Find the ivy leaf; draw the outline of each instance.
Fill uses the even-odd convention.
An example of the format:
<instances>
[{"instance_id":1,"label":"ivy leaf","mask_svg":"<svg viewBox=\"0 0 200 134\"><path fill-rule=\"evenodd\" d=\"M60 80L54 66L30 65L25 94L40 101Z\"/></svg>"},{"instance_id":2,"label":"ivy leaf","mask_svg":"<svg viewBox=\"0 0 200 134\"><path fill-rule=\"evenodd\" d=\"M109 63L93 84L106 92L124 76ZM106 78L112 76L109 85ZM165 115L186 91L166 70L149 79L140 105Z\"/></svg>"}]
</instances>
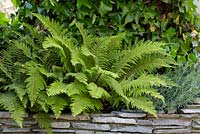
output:
<instances>
[{"instance_id":1,"label":"ivy leaf","mask_svg":"<svg viewBox=\"0 0 200 134\"><path fill-rule=\"evenodd\" d=\"M170 40L174 35L175 37L176 32L174 28L170 27L165 33L163 33L162 37L166 38L169 42Z\"/></svg>"},{"instance_id":2,"label":"ivy leaf","mask_svg":"<svg viewBox=\"0 0 200 134\"><path fill-rule=\"evenodd\" d=\"M9 19L7 18L5 13L1 13L0 11L0 25L4 25L5 26L9 23Z\"/></svg>"},{"instance_id":3,"label":"ivy leaf","mask_svg":"<svg viewBox=\"0 0 200 134\"><path fill-rule=\"evenodd\" d=\"M88 0L77 0L77 7L80 8L82 7L80 6L84 6L89 8L90 10L91 8L90 4Z\"/></svg>"},{"instance_id":4,"label":"ivy leaf","mask_svg":"<svg viewBox=\"0 0 200 134\"><path fill-rule=\"evenodd\" d=\"M11 1L15 7L18 7L20 4L20 0L11 0Z\"/></svg>"},{"instance_id":5,"label":"ivy leaf","mask_svg":"<svg viewBox=\"0 0 200 134\"><path fill-rule=\"evenodd\" d=\"M130 14L128 14L125 18L125 23L123 24L127 25L126 24L133 21L133 16Z\"/></svg>"},{"instance_id":6,"label":"ivy leaf","mask_svg":"<svg viewBox=\"0 0 200 134\"><path fill-rule=\"evenodd\" d=\"M104 16L107 12L112 11L112 5L104 3L103 1L100 2L99 13L102 15L100 16Z\"/></svg>"}]
</instances>

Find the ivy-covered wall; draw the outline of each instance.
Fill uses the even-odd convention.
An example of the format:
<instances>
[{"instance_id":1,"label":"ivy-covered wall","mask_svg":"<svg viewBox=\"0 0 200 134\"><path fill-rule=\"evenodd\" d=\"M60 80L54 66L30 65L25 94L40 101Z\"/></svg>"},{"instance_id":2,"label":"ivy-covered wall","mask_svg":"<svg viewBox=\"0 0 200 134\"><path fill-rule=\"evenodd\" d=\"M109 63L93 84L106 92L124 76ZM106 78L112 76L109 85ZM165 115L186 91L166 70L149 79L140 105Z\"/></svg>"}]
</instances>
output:
<instances>
[{"instance_id":1,"label":"ivy-covered wall","mask_svg":"<svg viewBox=\"0 0 200 134\"><path fill-rule=\"evenodd\" d=\"M56 119L52 115L52 122L51 124L54 134L122 134L120 133L127 134L138 133L147 134L166 134L170 133L173 134L177 133L184 134L200 134L200 105L195 106L191 105L181 110L179 114L157 114L158 118L148 115L144 113L133 113L133 111L120 111L122 112L114 111L109 114L93 114L89 116L80 116L74 117L70 115L63 115ZM25 122L24 120L23 128L19 128L16 123L11 120L9 113L5 112L0 112L0 133L21 134L25 133L36 134L42 134L46 132L39 128L37 124L34 120L34 115L26 115Z\"/></svg>"}]
</instances>

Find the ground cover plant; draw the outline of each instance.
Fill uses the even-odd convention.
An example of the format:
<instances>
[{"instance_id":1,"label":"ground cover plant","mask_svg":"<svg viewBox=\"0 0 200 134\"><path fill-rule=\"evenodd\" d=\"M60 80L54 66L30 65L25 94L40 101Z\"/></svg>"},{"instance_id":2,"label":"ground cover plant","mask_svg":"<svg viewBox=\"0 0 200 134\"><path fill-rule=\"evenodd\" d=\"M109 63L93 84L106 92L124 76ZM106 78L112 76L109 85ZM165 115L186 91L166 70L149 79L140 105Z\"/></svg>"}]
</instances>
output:
<instances>
[{"instance_id":1,"label":"ground cover plant","mask_svg":"<svg viewBox=\"0 0 200 134\"><path fill-rule=\"evenodd\" d=\"M172 70L169 70L165 75L177 84L177 85L171 88L166 88L162 87L157 90L163 95L165 99L165 103L157 103L160 101L156 101L156 106L158 110L165 111L167 114L167 112L176 111L181 108L182 108L188 104L193 104L195 98L199 97L200 93L199 86L200 88L200 67L199 63L194 64L196 65L191 66L190 67L188 63L186 63L179 66Z\"/></svg>"},{"instance_id":2,"label":"ground cover plant","mask_svg":"<svg viewBox=\"0 0 200 134\"><path fill-rule=\"evenodd\" d=\"M5 50L1 51L0 70L1 71L0 102L1 107L11 113L11 117L22 127L23 116L27 112L32 113L36 113L36 118L41 127L45 128L50 132L50 125L47 124L47 113L53 112L58 118L64 109L71 109L72 115L77 115L82 113L95 112L100 111L104 109L105 104L113 107L118 107L122 104L128 108L137 108L156 116L156 112L151 97L164 101L163 96L158 93L154 86L168 86L168 83L153 74L154 69L162 67L169 67L174 64L174 60L168 55L163 47L164 43L147 41L147 42L142 41L132 46L123 46L122 40L124 36L123 34L105 37L100 37L88 34L79 23L75 23L81 34L82 42L70 36L65 28L57 22L41 15L34 14L42 23L46 29L40 27L34 28L29 25L23 24L30 32L25 34L16 33L18 36L18 40L12 40L12 44ZM47 29L49 33L47 36L44 30Z\"/></svg>"}]
</instances>

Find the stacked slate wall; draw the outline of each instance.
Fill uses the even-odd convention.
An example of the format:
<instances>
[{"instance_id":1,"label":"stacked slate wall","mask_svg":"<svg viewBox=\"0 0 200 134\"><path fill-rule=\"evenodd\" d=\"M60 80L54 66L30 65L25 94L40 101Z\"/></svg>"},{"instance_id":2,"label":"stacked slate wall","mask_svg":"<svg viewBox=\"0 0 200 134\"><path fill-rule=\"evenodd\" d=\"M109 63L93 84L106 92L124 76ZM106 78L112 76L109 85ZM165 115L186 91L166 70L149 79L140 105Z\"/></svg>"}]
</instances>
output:
<instances>
[{"instance_id":1,"label":"stacked slate wall","mask_svg":"<svg viewBox=\"0 0 200 134\"><path fill-rule=\"evenodd\" d=\"M74 117L70 115L65 114L61 115L58 119L55 119L54 116L51 116L52 120L51 126L52 126L54 134L131 134L135 133L140 134L138 133L147 134L169 134L167 133L176 134L200 134L200 105L193 106L195 105L189 105L185 109L179 110L180 114L158 114L158 119L152 116L144 113L134 113L131 111L125 111L121 112L115 111L109 114L93 114L88 116L80 116ZM11 134L23 134L27 133L34 134L42 134L46 132L39 128L37 122L34 121L34 115L26 115L24 123L23 128L19 128L15 122L10 119L10 114L6 112L0 112L0 133Z\"/></svg>"}]
</instances>

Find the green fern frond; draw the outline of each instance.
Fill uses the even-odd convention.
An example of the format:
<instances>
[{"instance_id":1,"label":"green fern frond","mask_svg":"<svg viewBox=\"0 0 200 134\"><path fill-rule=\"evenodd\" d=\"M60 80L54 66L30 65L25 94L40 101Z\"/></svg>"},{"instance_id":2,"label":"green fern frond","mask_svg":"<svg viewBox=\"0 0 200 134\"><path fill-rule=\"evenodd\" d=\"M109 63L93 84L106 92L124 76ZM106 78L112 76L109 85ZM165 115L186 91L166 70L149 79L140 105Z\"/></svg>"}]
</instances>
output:
<instances>
[{"instance_id":1,"label":"green fern frond","mask_svg":"<svg viewBox=\"0 0 200 134\"><path fill-rule=\"evenodd\" d=\"M121 84L124 90L125 88L126 92L128 90L139 88L147 88L155 86L162 86L160 85L167 87L165 86L169 86L167 82L166 84L166 81L159 78L159 77L149 74L144 74L142 75L136 79L134 80L123 80L122 79Z\"/></svg>"},{"instance_id":2,"label":"green fern frond","mask_svg":"<svg viewBox=\"0 0 200 134\"><path fill-rule=\"evenodd\" d=\"M142 96L146 95L151 96L158 99L162 100L164 103L164 98L156 89L150 88L136 88L138 89L134 89L134 90L129 92L129 94L128 92L129 96Z\"/></svg>"},{"instance_id":3,"label":"green fern frond","mask_svg":"<svg viewBox=\"0 0 200 134\"><path fill-rule=\"evenodd\" d=\"M23 118L25 114L25 110L23 106L22 106L20 101L18 99L14 93L10 93L8 92L6 93L0 94L0 106L1 106L6 110L8 110L11 114L11 118L13 118L17 123L21 128L22 126Z\"/></svg>"},{"instance_id":4,"label":"green fern frond","mask_svg":"<svg viewBox=\"0 0 200 134\"><path fill-rule=\"evenodd\" d=\"M126 70L129 70L131 67L131 65L136 64L137 61L143 58L143 56L147 55L156 54L166 54L165 51L161 46L165 44L158 42L143 42L143 44L139 45L135 45L135 47L131 49L127 50L125 50L121 51L121 54L117 62L114 63L111 70L113 72L115 72L121 76L122 75L126 74Z\"/></svg>"},{"instance_id":5,"label":"green fern frond","mask_svg":"<svg viewBox=\"0 0 200 134\"><path fill-rule=\"evenodd\" d=\"M131 77L129 76L134 75L138 76L144 73L151 73L156 69L163 67L173 67L170 65L176 65L175 61L169 56L165 55L148 55L142 58L142 59L137 61L137 63L132 65L129 70L127 70L125 75L123 76L126 78Z\"/></svg>"},{"instance_id":6,"label":"green fern frond","mask_svg":"<svg viewBox=\"0 0 200 134\"><path fill-rule=\"evenodd\" d=\"M90 84L86 87L90 90L89 91L90 96L96 99L104 98L107 99L111 97L111 95L104 89L100 87L99 87L94 83L88 83Z\"/></svg>"},{"instance_id":7,"label":"green fern frond","mask_svg":"<svg viewBox=\"0 0 200 134\"><path fill-rule=\"evenodd\" d=\"M51 19L48 17L43 16L38 14L33 13L33 15L37 17L47 29L51 34L57 36L61 36L65 35L67 31L66 32L66 28L65 30L62 25L57 22L53 20L49 20Z\"/></svg>"},{"instance_id":8,"label":"green fern frond","mask_svg":"<svg viewBox=\"0 0 200 134\"><path fill-rule=\"evenodd\" d=\"M119 55L118 56L118 52L121 48L121 41L123 36L119 35L115 36L111 36L107 37L95 38L95 43L94 43L90 46L88 46L88 48L91 52L92 53L97 57L97 63L102 69L109 70L112 66L112 65L115 61Z\"/></svg>"},{"instance_id":9,"label":"green fern frond","mask_svg":"<svg viewBox=\"0 0 200 134\"><path fill-rule=\"evenodd\" d=\"M67 85L67 91L66 91L68 96L78 95L86 93L87 89L85 85L85 84L82 83L76 80L75 81Z\"/></svg>"},{"instance_id":10,"label":"green fern frond","mask_svg":"<svg viewBox=\"0 0 200 134\"><path fill-rule=\"evenodd\" d=\"M4 65L3 63L0 63L0 70L2 70L2 71L8 78L12 79L12 75L11 74L8 70Z\"/></svg>"},{"instance_id":11,"label":"green fern frond","mask_svg":"<svg viewBox=\"0 0 200 134\"><path fill-rule=\"evenodd\" d=\"M75 81L69 84L65 84L65 83L59 81L55 81L55 82L51 84L49 88L47 88L47 92L48 96L53 96L58 95L64 93L68 95L69 96L71 96L77 94L81 94L81 93L86 91L86 86L82 83L78 81Z\"/></svg>"},{"instance_id":12,"label":"green fern frond","mask_svg":"<svg viewBox=\"0 0 200 134\"><path fill-rule=\"evenodd\" d=\"M68 104L66 100L67 99L60 96L53 96L49 98L48 99L47 101L51 103L50 107L51 109L54 113L57 119L61 114L64 109L65 109Z\"/></svg>"},{"instance_id":13,"label":"green fern frond","mask_svg":"<svg viewBox=\"0 0 200 134\"><path fill-rule=\"evenodd\" d=\"M75 23L77 28L78 28L82 36L83 40L83 46L91 46L91 45L93 41L93 40L92 36L88 35L87 31L85 30L81 24L77 22L78 23Z\"/></svg>"},{"instance_id":14,"label":"green fern frond","mask_svg":"<svg viewBox=\"0 0 200 134\"><path fill-rule=\"evenodd\" d=\"M23 102L23 98L27 92L26 91L25 86L19 83L13 83L7 86L6 87L6 88L13 89L15 90L13 91L15 91L17 95L21 102L22 100Z\"/></svg>"},{"instance_id":15,"label":"green fern frond","mask_svg":"<svg viewBox=\"0 0 200 134\"><path fill-rule=\"evenodd\" d=\"M27 64L26 62L25 68L27 69L27 73L28 77L25 81L27 84L26 86L29 97L31 102L31 106L33 106L37 98L40 91L43 90L46 85L46 83L44 79L40 73L40 71L38 69L38 65L36 63L32 62L28 62Z\"/></svg>"},{"instance_id":16,"label":"green fern frond","mask_svg":"<svg viewBox=\"0 0 200 134\"><path fill-rule=\"evenodd\" d=\"M86 75L83 73L68 73L64 76L68 77L69 76L75 77L75 79L76 79L80 82L86 85L88 84L87 81L88 80Z\"/></svg>"},{"instance_id":17,"label":"green fern frond","mask_svg":"<svg viewBox=\"0 0 200 134\"><path fill-rule=\"evenodd\" d=\"M26 44L22 43L21 43L18 41L14 41L14 43L13 44L18 48L16 49L20 49L24 54L26 56L31 59L32 59L31 47L30 49Z\"/></svg>"},{"instance_id":18,"label":"green fern frond","mask_svg":"<svg viewBox=\"0 0 200 134\"><path fill-rule=\"evenodd\" d=\"M52 83L49 87L48 89L47 87L47 92L48 96L53 96L64 93L67 93L67 84L64 83L60 81L56 81Z\"/></svg>"},{"instance_id":19,"label":"green fern frond","mask_svg":"<svg viewBox=\"0 0 200 134\"><path fill-rule=\"evenodd\" d=\"M154 107L153 102L149 99L145 97L141 97L143 96L139 97L131 97L129 98L130 102L131 103L127 103L131 106L130 107L134 108L134 107L146 112L151 114L155 116L156 117L157 117L155 108Z\"/></svg>"},{"instance_id":20,"label":"green fern frond","mask_svg":"<svg viewBox=\"0 0 200 134\"><path fill-rule=\"evenodd\" d=\"M64 56L65 60L66 58L65 52L62 46L59 41L58 42L55 38L51 37L47 37L46 39L45 37L45 40L43 44L43 48L47 49L48 48L52 48L50 47L58 48L61 52L63 58Z\"/></svg>"},{"instance_id":21,"label":"green fern frond","mask_svg":"<svg viewBox=\"0 0 200 134\"><path fill-rule=\"evenodd\" d=\"M72 111L72 114L75 116L84 112L98 111L102 109L102 105L101 101L96 99L92 99L92 98L86 95L75 95L71 97L72 102L70 106Z\"/></svg>"},{"instance_id":22,"label":"green fern frond","mask_svg":"<svg viewBox=\"0 0 200 134\"><path fill-rule=\"evenodd\" d=\"M36 120L41 128L46 130L48 134L53 134L51 126L50 122L51 124L51 119L49 115L45 113L37 113L35 117L36 117Z\"/></svg>"},{"instance_id":23,"label":"green fern frond","mask_svg":"<svg viewBox=\"0 0 200 134\"><path fill-rule=\"evenodd\" d=\"M48 113L50 106L48 105L51 105L51 102L48 101L49 97L45 92L41 91L40 92L38 95L37 102L39 105L36 106L40 107L38 106L42 107L39 109L41 109L45 112Z\"/></svg>"},{"instance_id":24,"label":"green fern frond","mask_svg":"<svg viewBox=\"0 0 200 134\"><path fill-rule=\"evenodd\" d=\"M127 97L124 93L123 89L121 85L118 81L111 77L107 75L102 74L99 79L100 84L101 83L108 84L105 86L111 87L109 88L116 92L119 96L123 97L125 100L129 101Z\"/></svg>"},{"instance_id":25,"label":"green fern frond","mask_svg":"<svg viewBox=\"0 0 200 134\"><path fill-rule=\"evenodd\" d=\"M65 41L64 41L58 37L57 38L53 37L47 37L43 43L43 48L47 49L48 48L57 48L60 52L61 53L57 53L60 55L61 61L64 65L64 66L68 72L71 72L72 70L71 55L71 51L76 51L72 49L74 48L68 45L71 43L66 44ZM63 42L65 43L63 46Z\"/></svg>"}]
</instances>

